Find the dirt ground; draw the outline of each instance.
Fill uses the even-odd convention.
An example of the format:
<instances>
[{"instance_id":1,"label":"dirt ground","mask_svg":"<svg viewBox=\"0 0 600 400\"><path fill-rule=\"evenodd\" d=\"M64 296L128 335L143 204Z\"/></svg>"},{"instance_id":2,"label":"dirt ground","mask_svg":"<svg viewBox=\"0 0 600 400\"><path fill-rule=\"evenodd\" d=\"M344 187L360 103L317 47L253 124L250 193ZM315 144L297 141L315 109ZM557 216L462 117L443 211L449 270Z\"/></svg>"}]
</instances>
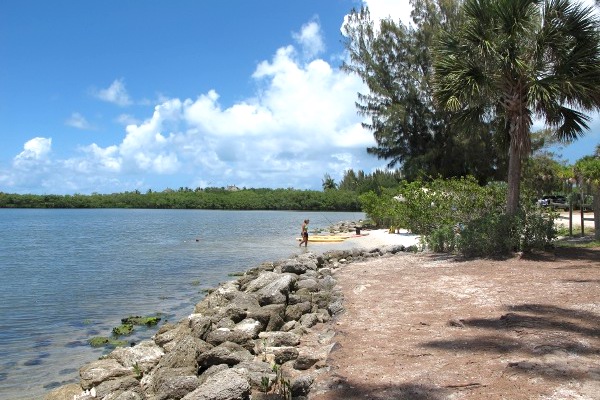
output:
<instances>
[{"instance_id":1,"label":"dirt ground","mask_svg":"<svg viewBox=\"0 0 600 400\"><path fill-rule=\"evenodd\" d=\"M461 261L448 256L422 253L397 255L342 266L334 274L344 294L346 311L333 322L335 346L326 363L331 368L319 376L311 391L310 400L355 399L576 399L600 399L600 249L558 249L554 252L528 259L517 257L506 260L479 260Z\"/></svg>"}]
</instances>

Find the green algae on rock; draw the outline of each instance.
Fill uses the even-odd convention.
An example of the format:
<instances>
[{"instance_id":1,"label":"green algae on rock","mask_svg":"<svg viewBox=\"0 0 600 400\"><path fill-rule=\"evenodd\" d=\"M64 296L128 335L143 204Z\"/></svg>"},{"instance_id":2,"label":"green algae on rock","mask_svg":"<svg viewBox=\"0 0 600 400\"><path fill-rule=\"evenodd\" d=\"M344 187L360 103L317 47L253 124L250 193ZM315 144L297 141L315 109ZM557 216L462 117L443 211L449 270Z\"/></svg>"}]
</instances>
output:
<instances>
[{"instance_id":1,"label":"green algae on rock","mask_svg":"<svg viewBox=\"0 0 600 400\"><path fill-rule=\"evenodd\" d=\"M121 319L122 325L136 325L155 326L161 321L161 317L155 316L149 316L145 317L139 316L130 316L125 318Z\"/></svg>"},{"instance_id":2,"label":"green algae on rock","mask_svg":"<svg viewBox=\"0 0 600 400\"><path fill-rule=\"evenodd\" d=\"M125 323L117 327L114 327L112 330L113 335L117 337L122 336L128 335L132 334L132 333L134 329L133 324Z\"/></svg>"},{"instance_id":3,"label":"green algae on rock","mask_svg":"<svg viewBox=\"0 0 600 400\"><path fill-rule=\"evenodd\" d=\"M122 347L128 345L128 341L119 340L106 337L93 337L87 342L93 347Z\"/></svg>"}]
</instances>

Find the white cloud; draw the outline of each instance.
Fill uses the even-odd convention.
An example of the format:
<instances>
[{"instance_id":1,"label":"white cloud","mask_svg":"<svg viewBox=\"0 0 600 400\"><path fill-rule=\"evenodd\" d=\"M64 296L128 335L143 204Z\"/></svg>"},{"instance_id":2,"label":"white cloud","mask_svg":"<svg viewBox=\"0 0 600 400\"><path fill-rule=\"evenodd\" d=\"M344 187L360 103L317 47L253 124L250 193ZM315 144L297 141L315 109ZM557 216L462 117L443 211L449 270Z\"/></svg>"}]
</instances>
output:
<instances>
[{"instance_id":1,"label":"white cloud","mask_svg":"<svg viewBox=\"0 0 600 400\"><path fill-rule=\"evenodd\" d=\"M66 125L79 129L86 130L90 130L95 128L88 122L84 116L79 113L76 113L76 112L71 114L71 115L65 122Z\"/></svg>"},{"instance_id":2,"label":"white cloud","mask_svg":"<svg viewBox=\"0 0 600 400\"><path fill-rule=\"evenodd\" d=\"M277 50L272 58L258 64L252 76L257 88L253 95L229 105L221 104L217 90L210 90L194 99L163 98L148 119L139 121L125 113L118 118L125 126L122 141L104 147L95 143L80 147L78 156L54 161L53 167L65 181L65 190L75 191L91 187L100 192L115 191L126 185L148 185L144 187L126 187L121 190L144 189L161 190L165 188L200 184L219 186L234 184L240 187L274 187L319 188L324 172L339 176L349 168L369 170L378 162L371 157L370 164L365 162L365 148L374 145L372 134L361 127L362 118L357 115L354 103L358 92L364 92L366 88L358 77L344 73L321 59L304 60L299 49L288 45ZM318 22L312 21L305 25L297 38L313 54L323 49ZM122 81L117 79L108 89L100 92L105 100L124 105L130 103ZM42 143L29 144L29 153L17 157L22 158L47 155Z\"/></svg>"},{"instance_id":3,"label":"white cloud","mask_svg":"<svg viewBox=\"0 0 600 400\"><path fill-rule=\"evenodd\" d=\"M300 44L304 55L307 59L312 59L319 54L323 53L325 50L325 45L322 38L318 21L312 21L302 26L300 33L293 34L294 39Z\"/></svg>"},{"instance_id":4,"label":"white cloud","mask_svg":"<svg viewBox=\"0 0 600 400\"><path fill-rule=\"evenodd\" d=\"M116 79L108 88L99 90L96 94L96 97L104 101L116 104L123 107L132 104L132 102L126 90L125 85L122 79Z\"/></svg>"},{"instance_id":5,"label":"white cloud","mask_svg":"<svg viewBox=\"0 0 600 400\"><path fill-rule=\"evenodd\" d=\"M25 167L44 162L48 159L48 155L50 154L52 145L52 138L35 137L24 144L24 150L13 158L13 165L19 167Z\"/></svg>"},{"instance_id":6,"label":"white cloud","mask_svg":"<svg viewBox=\"0 0 600 400\"><path fill-rule=\"evenodd\" d=\"M127 114L122 114L117 117L116 121L123 125L128 125L139 124L140 122L138 119L131 115Z\"/></svg>"}]
</instances>

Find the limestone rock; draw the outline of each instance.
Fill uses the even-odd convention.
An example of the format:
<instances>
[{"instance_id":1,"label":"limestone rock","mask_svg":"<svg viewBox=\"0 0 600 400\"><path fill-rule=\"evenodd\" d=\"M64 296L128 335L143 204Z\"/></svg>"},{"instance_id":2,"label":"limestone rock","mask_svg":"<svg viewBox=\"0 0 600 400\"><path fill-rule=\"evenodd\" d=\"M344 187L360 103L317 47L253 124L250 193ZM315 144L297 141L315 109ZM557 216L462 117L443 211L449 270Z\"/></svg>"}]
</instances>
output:
<instances>
[{"instance_id":1,"label":"limestone rock","mask_svg":"<svg viewBox=\"0 0 600 400\"><path fill-rule=\"evenodd\" d=\"M304 274L308 267L298 260L288 260L282 264L281 267L281 272L284 273Z\"/></svg>"},{"instance_id":2,"label":"limestone rock","mask_svg":"<svg viewBox=\"0 0 600 400\"><path fill-rule=\"evenodd\" d=\"M235 325L233 329L235 331L239 331L244 333L248 335L253 339L257 338L259 333L264 329L263 325L258 321L251 318L247 318Z\"/></svg>"},{"instance_id":3,"label":"limestone rock","mask_svg":"<svg viewBox=\"0 0 600 400\"><path fill-rule=\"evenodd\" d=\"M184 397L184 396L193 391L199 386L200 382L198 378L192 370L188 369L184 369L160 368L154 379L155 400L180 399Z\"/></svg>"},{"instance_id":4,"label":"limestone rock","mask_svg":"<svg viewBox=\"0 0 600 400\"><path fill-rule=\"evenodd\" d=\"M202 314L192 314L187 317L189 327L193 336L204 340L206 336L210 331L212 327L213 323L211 318Z\"/></svg>"},{"instance_id":5,"label":"limestone rock","mask_svg":"<svg viewBox=\"0 0 600 400\"><path fill-rule=\"evenodd\" d=\"M190 333L188 326L181 324L174 325L172 324L166 324L162 327L161 327L154 337L155 343L163 348L168 351L171 346L166 346L170 343L181 337L186 335Z\"/></svg>"},{"instance_id":6,"label":"limestone rock","mask_svg":"<svg viewBox=\"0 0 600 400\"><path fill-rule=\"evenodd\" d=\"M159 362L159 366L165 368L175 368L196 367L196 361L199 355L211 349L211 345L198 338L188 335L178 340L173 350L165 355Z\"/></svg>"},{"instance_id":7,"label":"limestone rock","mask_svg":"<svg viewBox=\"0 0 600 400\"><path fill-rule=\"evenodd\" d=\"M259 339L265 339L267 346L274 347L297 346L300 342L300 337L292 332L263 332L259 334Z\"/></svg>"},{"instance_id":8,"label":"limestone rock","mask_svg":"<svg viewBox=\"0 0 600 400\"><path fill-rule=\"evenodd\" d=\"M300 319L299 323L304 327L306 328L310 328L317 324L319 322L319 318L317 314L313 313L307 313L309 314L304 314Z\"/></svg>"},{"instance_id":9,"label":"limestone rock","mask_svg":"<svg viewBox=\"0 0 600 400\"><path fill-rule=\"evenodd\" d=\"M139 381L132 376L120 378L105 381L99 384L96 388L96 397L100 399L109 398L115 399L127 392L133 392L139 395L142 393Z\"/></svg>"},{"instance_id":10,"label":"limestone rock","mask_svg":"<svg viewBox=\"0 0 600 400\"><path fill-rule=\"evenodd\" d=\"M107 357L117 360L122 365L129 368L136 366L143 372L149 371L152 367L156 365L164 354L164 352L154 341L146 340L132 347L121 347L117 348L110 353Z\"/></svg>"},{"instance_id":11,"label":"limestone rock","mask_svg":"<svg viewBox=\"0 0 600 400\"><path fill-rule=\"evenodd\" d=\"M94 386L98 386L100 383L110 379L114 379L128 375L132 375L132 371L119 363L114 359L103 359L94 361L83 366L79 369L81 387L84 389L90 389Z\"/></svg>"},{"instance_id":12,"label":"limestone rock","mask_svg":"<svg viewBox=\"0 0 600 400\"><path fill-rule=\"evenodd\" d=\"M228 342L232 342L240 345L243 347L251 349L253 347L252 338L249 334L240 330L233 330L226 328L219 328L209 333L206 338L207 342L214 346L218 346L222 343Z\"/></svg>"},{"instance_id":13,"label":"limestone rock","mask_svg":"<svg viewBox=\"0 0 600 400\"><path fill-rule=\"evenodd\" d=\"M286 308L285 315L285 321L290 321L294 320L299 321L303 314L310 312L312 308L311 302L306 301L306 302L290 305Z\"/></svg>"},{"instance_id":14,"label":"limestone rock","mask_svg":"<svg viewBox=\"0 0 600 400\"><path fill-rule=\"evenodd\" d=\"M257 278L242 287L242 290L249 292L255 292L261 289L274 281L280 277L280 274L270 271L266 271L259 274Z\"/></svg>"},{"instance_id":15,"label":"limestone rock","mask_svg":"<svg viewBox=\"0 0 600 400\"><path fill-rule=\"evenodd\" d=\"M276 363L280 365L288 361L294 360L298 357L299 353L298 349L294 347L287 346L285 347L276 347L270 349L274 355L275 364Z\"/></svg>"},{"instance_id":16,"label":"limestone rock","mask_svg":"<svg viewBox=\"0 0 600 400\"><path fill-rule=\"evenodd\" d=\"M318 361L319 361L319 357L313 353L303 349L295 360L293 365L294 369L301 370L306 370L310 368Z\"/></svg>"},{"instance_id":17,"label":"limestone rock","mask_svg":"<svg viewBox=\"0 0 600 400\"><path fill-rule=\"evenodd\" d=\"M292 396L295 397L300 396L304 396L308 394L312 385L314 381L313 377L309 375L302 375L292 380L291 385Z\"/></svg>"},{"instance_id":18,"label":"limestone rock","mask_svg":"<svg viewBox=\"0 0 600 400\"><path fill-rule=\"evenodd\" d=\"M250 361L254 358L251 353L240 345L230 342L226 342L200 355L197 360L200 369L205 369L211 366L221 364L226 364L230 366L238 364L243 361Z\"/></svg>"},{"instance_id":19,"label":"limestone rock","mask_svg":"<svg viewBox=\"0 0 600 400\"><path fill-rule=\"evenodd\" d=\"M82 387L78 384L68 384L57 388L51 391L45 395L44 400L73 400L74 396L78 395L82 393Z\"/></svg>"},{"instance_id":20,"label":"limestone rock","mask_svg":"<svg viewBox=\"0 0 600 400\"><path fill-rule=\"evenodd\" d=\"M244 377L236 370L228 369L216 374L207 379L207 381L192 392L183 397L184 400L248 400L251 393L251 387L248 379Z\"/></svg>"},{"instance_id":21,"label":"limestone rock","mask_svg":"<svg viewBox=\"0 0 600 400\"><path fill-rule=\"evenodd\" d=\"M259 304L262 306L268 304L278 304L285 303L292 287L297 280L297 276L290 274L282 274L275 280L262 288L257 292Z\"/></svg>"}]
</instances>

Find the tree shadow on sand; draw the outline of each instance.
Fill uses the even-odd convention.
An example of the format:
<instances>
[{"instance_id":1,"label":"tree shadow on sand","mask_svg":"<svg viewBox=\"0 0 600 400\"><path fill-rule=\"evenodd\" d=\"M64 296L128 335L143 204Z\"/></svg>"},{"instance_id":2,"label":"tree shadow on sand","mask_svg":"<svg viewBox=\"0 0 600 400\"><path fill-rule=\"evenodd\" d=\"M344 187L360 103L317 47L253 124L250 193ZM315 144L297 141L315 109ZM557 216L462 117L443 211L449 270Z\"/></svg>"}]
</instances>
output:
<instances>
[{"instance_id":1,"label":"tree shadow on sand","mask_svg":"<svg viewBox=\"0 0 600 400\"><path fill-rule=\"evenodd\" d=\"M328 387L326 399L338 399L353 400L357 399L366 400L438 400L447 399L451 392L449 389L435 386L409 383L384 385L370 385L362 383L358 383L338 377L332 383L332 387Z\"/></svg>"},{"instance_id":2,"label":"tree shadow on sand","mask_svg":"<svg viewBox=\"0 0 600 400\"><path fill-rule=\"evenodd\" d=\"M516 373L524 373L564 380L587 378L600 382L600 315L592 312L540 304L521 304L507 307L508 312L497 318L479 318L460 320L465 333L464 337L450 340L439 340L423 343L424 347L457 352L483 352L506 355L508 360L510 356L515 360L507 363L507 368Z\"/></svg>"}]
</instances>

